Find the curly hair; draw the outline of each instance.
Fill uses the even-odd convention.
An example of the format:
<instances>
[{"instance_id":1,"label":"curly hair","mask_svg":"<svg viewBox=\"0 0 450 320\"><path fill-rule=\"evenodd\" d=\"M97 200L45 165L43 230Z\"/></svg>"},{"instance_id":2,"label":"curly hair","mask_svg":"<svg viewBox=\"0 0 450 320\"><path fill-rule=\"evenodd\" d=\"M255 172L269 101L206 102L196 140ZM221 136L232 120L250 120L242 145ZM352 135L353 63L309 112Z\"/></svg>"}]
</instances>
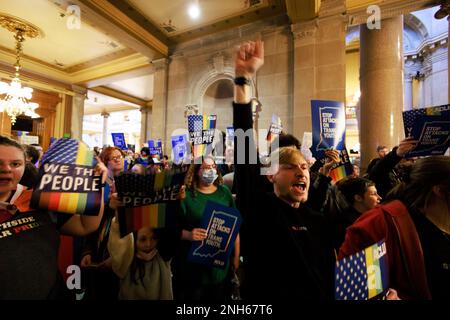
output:
<instances>
[{"instance_id":1,"label":"curly hair","mask_svg":"<svg viewBox=\"0 0 450 320\"><path fill-rule=\"evenodd\" d=\"M196 191L198 187L199 180L198 173L204 161L209 158L213 160L214 164L216 164L213 157L209 156L206 156L201 163L197 163L200 161L194 161L190 166L186 175L185 180L185 184L188 190L192 191L194 198L196 195ZM213 184L216 186L223 184L223 178L219 169L217 167L216 169L218 176L214 182Z\"/></svg>"},{"instance_id":2,"label":"curly hair","mask_svg":"<svg viewBox=\"0 0 450 320\"><path fill-rule=\"evenodd\" d=\"M100 160L106 165L107 165L108 161L111 160L111 155L115 150L119 151L122 156L124 156L124 152L120 149L117 147L107 147L103 149L99 156Z\"/></svg>"}]
</instances>

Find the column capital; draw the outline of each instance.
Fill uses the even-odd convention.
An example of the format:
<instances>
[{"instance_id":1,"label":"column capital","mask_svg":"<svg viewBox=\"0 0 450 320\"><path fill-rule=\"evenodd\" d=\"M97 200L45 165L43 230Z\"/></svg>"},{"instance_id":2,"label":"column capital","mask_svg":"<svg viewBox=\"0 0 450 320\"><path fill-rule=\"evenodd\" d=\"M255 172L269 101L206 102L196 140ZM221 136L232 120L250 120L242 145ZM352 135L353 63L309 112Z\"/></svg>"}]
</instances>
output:
<instances>
[{"instance_id":1,"label":"column capital","mask_svg":"<svg viewBox=\"0 0 450 320\"><path fill-rule=\"evenodd\" d=\"M293 34L295 43L300 42L303 44L309 44L314 42L315 36L318 26L318 20L317 18L312 20L304 22L301 22L291 25L291 30Z\"/></svg>"},{"instance_id":2,"label":"column capital","mask_svg":"<svg viewBox=\"0 0 450 320\"><path fill-rule=\"evenodd\" d=\"M150 106L144 106L146 107L141 107L139 110L141 113L146 114L152 110L148 107Z\"/></svg>"},{"instance_id":3,"label":"column capital","mask_svg":"<svg viewBox=\"0 0 450 320\"><path fill-rule=\"evenodd\" d=\"M72 90L73 90L75 94L80 95L82 95L86 97L87 93L87 88L80 86L76 85L72 85Z\"/></svg>"},{"instance_id":4,"label":"column capital","mask_svg":"<svg viewBox=\"0 0 450 320\"><path fill-rule=\"evenodd\" d=\"M102 117L107 118L110 116L110 113L109 113L105 111L104 110L101 114Z\"/></svg>"},{"instance_id":5,"label":"column capital","mask_svg":"<svg viewBox=\"0 0 450 320\"><path fill-rule=\"evenodd\" d=\"M155 59L151 61L152 65L155 67L156 71L167 68L169 63L169 59L167 58L162 58L158 59Z\"/></svg>"}]
</instances>

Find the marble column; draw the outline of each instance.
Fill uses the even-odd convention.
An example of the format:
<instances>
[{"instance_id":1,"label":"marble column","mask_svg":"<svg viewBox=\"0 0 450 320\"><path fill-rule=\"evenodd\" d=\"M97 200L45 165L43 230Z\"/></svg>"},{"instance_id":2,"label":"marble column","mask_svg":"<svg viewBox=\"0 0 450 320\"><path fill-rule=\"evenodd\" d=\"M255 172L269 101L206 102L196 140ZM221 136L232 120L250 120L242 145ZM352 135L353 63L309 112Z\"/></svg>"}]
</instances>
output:
<instances>
[{"instance_id":1,"label":"marble column","mask_svg":"<svg viewBox=\"0 0 450 320\"><path fill-rule=\"evenodd\" d=\"M168 59L162 57L161 59L153 60L152 63L155 68L154 79L153 102L151 114L152 122L146 125L151 127L151 136L147 136L147 139L161 139L163 143L163 153L166 153L165 146L167 145L166 136L166 131L167 125L166 121L167 117L167 106L168 84Z\"/></svg>"},{"instance_id":2,"label":"marble column","mask_svg":"<svg viewBox=\"0 0 450 320\"><path fill-rule=\"evenodd\" d=\"M103 118L102 138L102 146L103 146L107 145L108 131L108 119L110 115L110 114L106 112L102 112L101 115Z\"/></svg>"},{"instance_id":3,"label":"marble column","mask_svg":"<svg viewBox=\"0 0 450 320\"><path fill-rule=\"evenodd\" d=\"M86 88L74 85L71 87L75 94L72 99L71 114L71 130L70 128L71 138L82 140L83 123L84 107L84 102L86 98L86 94L87 92Z\"/></svg>"},{"instance_id":4,"label":"marble column","mask_svg":"<svg viewBox=\"0 0 450 320\"><path fill-rule=\"evenodd\" d=\"M385 145L389 148L396 146L404 138L402 117L403 101L403 16L393 17L381 21L381 29L369 30L365 24L360 26L360 77L361 99L361 121L360 140L361 150L361 168L364 173L371 158L377 157L376 150L377 145Z\"/></svg>"},{"instance_id":5,"label":"marble column","mask_svg":"<svg viewBox=\"0 0 450 320\"><path fill-rule=\"evenodd\" d=\"M152 113L151 106L152 106L151 101L148 106L140 108L141 114L141 125L140 140L139 138L140 143L138 147L137 145L136 148L141 148L143 144L147 142L150 139L151 135L151 122L152 124L151 117Z\"/></svg>"},{"instance_id":6,"label":"marble column","mask_svg":"<svg viewBox=\"0 0 450 320\"><path fill-rule=\"evenodd\" d=\"M425 106L425 98L426 100L425 93L425 83L424 79L420 79L418 80L419 94L419 103L418 107L420 108L424 108Z\"/></svg>"},{"instance_id":7,"label":"marble column","mask_svg":"<svg viewBox=\"0 0 450 320\"><path fill-rule=\"evenodd\" d=\"M317 19L298 23L291 26L294 38L294 68L293 121L293 134L301 140L304 132L311 132L311 99L345 101L345 51L346 21L339 13L345 11L345 1L323 1Z\"/></svg>"},{"instance_id":8,"label":"marble column","mask_svg":"<svg viewBox=\"0 0 450 320\"><path fill-rule=\"evenodd\" d=\"M404 75L404 86L405 84L404 91L404 106L403 110L405 111L412 110L413 106L413 86L412 75L408 73Z\"/></svg>"}]
</instances>

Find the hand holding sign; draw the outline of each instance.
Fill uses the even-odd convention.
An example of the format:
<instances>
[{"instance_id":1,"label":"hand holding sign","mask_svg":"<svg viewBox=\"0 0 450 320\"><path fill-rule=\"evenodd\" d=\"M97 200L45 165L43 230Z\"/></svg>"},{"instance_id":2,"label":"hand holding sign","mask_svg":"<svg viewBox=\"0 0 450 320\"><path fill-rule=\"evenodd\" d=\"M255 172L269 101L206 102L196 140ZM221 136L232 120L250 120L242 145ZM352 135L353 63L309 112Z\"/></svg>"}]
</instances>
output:
<instances>
[{"instance_id":1,"label":"hand holding sign","mask_svg":"<svg viewBox=\"0 0 450 320\"><path fill-rule=\"evenodd\" d=\"M201 241L207 238L207 230L200 228L195 228L190 232L189 236L189 240L192 241Z\"/></svg>"},{"instance_id":2,"label":"hand holding sign","mask_svg":"<svg viewBox=\"0 0 450 320\"><path fill-rule=\"evenodd\" d=\"M411 137L409 138L407 138L401 141L396 151L397 156L402 157L403 157L416 146L418 141Z\"/></svg>"},{"instance_id":3,"label":"hand holding sign","mask_svg":"<svg viewBox=\"0 0 450 320\"><path fill-rule=\"evenodd\" d=\"M208 201L204 212L201 225L202 229L196 229L195 235L199 242L193 242L189 256L190 261L207 265L214 267L225 268L235 242L241 222L241 218L239 213L236 209L228 207L209 201ZM207 230L206 238L204 232Z\"/></svg>"}]
</instances>

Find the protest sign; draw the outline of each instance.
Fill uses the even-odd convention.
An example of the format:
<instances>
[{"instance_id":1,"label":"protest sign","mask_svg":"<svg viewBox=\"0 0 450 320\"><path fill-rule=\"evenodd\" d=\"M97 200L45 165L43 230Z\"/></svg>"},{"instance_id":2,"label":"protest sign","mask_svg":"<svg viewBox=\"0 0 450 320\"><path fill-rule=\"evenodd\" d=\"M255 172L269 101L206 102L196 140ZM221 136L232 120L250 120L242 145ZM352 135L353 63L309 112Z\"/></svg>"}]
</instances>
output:
<instances>
[{"instance_id":1,"label":"protest sign","mask_svg":"<svg viewBox=\"0 0 450 320\"><path fill-rule=\"evenodd\" d=\"M125 150L127 149L127 145L125 141L124 133L111 133L114 146L115 146L121 149L121 150Z\"/></svg>"},{"instance_id":2,"label":"protest sign","mask_svg":"<svg viewBox=\"0 0 450 320\"><path fill-rule=\"evenodd\" d=\"M241 224L241 217L238 210L231 207L227 207L211 201L208 201L205 208L200 226L199 227L207 230L207 236L205 240L201 241L194 241L189 252L188 260L194 262L213 267L226 268L237 235Z\"/></svg>"},{"instance_id":3,"label":"protest sign","mask_svg":"<svg viewBox=\"0 0 450 320\"><path fill-rule=\"evenodd\" d=\"M212 146L216 124L217 116L215 115L206 116L200 115L188 115L188 128L190 140L193 146L193 154L195 158L211 154L212 150Z\"/></svg>"},{"instance_id":4,"label":"protest sign","mask_svg":"<svg viewBox=\"0 0 450 320\"><path fill-rule=\"evenodd\" d=\"M321 159L325 157L325 150L330 149L343 150L345 142L345 111L343 102L334 101L312 100L311 105L313 141L311 149L313 156L317 159Z\"/></svg>"},{"instance_id":5,"label":"protest sign","mask_svg":"<svg viewBox=\"0 0 450 320\"><path fill-rule=\"evenodd\" d=\"M158 173L142 175L131 173L122 174L115 178L115 183L119 198L125 206L119 207L118 212L120 231L122 237L131 232L136 231L143 227L161 228L175 225L175 215L178 210L179 202L178 197L181 187L184 183L185 172L173 170L166 170Z\"/></svg>"},{"instance_id":6,"label":"protest sign","mask_svg":"<svg viewBox=\"0 0 450 320\"><path fill-rule=\"evenodd\" d=\"M94 176L94 168L96 164L94 157L93 152L88 149L87 145L74 139L68 139L64 138L56 141L51 145L48 151L44 154L39 171L40 177L39 182L33 192L31 203L32 207L52 211L72 214L89 215L97 215L100 209L102 188L100 176Z\"/></svg>"},{"instance_id":7,"label":"protest sign","mask_svg":"<svg viewBox=\"0 0 450 320\"><path fill-rule=\"evenodd\" d=\"M335 273L335 300L367 300L375 297L383 293L386 293L389 287L388 280L388 270L386 258L386 242L383 240L363 250L336 262Z\"/></svg>"},{"instance_id":8,"label":"protest sign","mask_svg":"<svg viewBox=\"0 0 450 320\"><path fill-rule=\"evenodd\" d=\"M179 135L175 136L172 136L172 147L173 155L172 159L175 164L179 164L183 162L184 161L187 154L187 140L186 135Z\"/></svg>"},{"instance_id":9,"label":"protest sign","mask_svg":"<svg viewBox=\"0 0 450 320\"><path fill-rule=\"evenodd\" d=\"M418 141L417 145L404 156L407 157L411 157L435 155L443 155L450 146L450 104L441 106L411 110L403 112L403 117L405 133L405 137L411 137Z\"/></svg>"}]
</instances>

